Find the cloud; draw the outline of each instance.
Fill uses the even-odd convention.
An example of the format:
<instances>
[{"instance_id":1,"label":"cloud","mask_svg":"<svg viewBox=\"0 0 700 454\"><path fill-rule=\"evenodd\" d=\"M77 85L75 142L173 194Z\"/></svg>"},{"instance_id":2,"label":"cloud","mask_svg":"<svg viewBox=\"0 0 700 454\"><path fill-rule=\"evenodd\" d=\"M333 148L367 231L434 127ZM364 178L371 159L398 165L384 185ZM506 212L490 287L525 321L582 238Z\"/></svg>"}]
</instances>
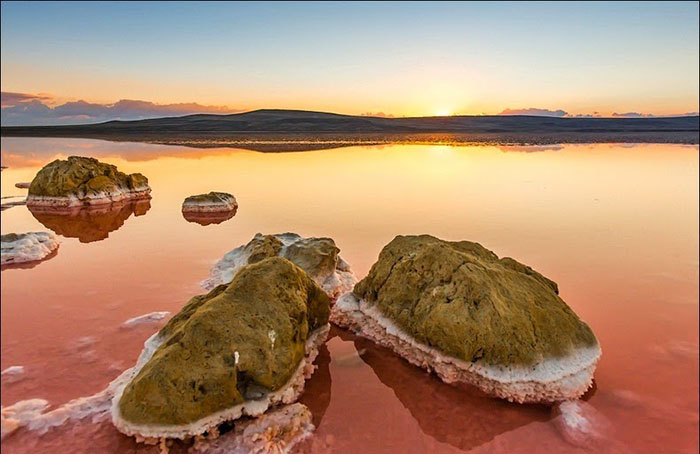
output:
<instances>
[{"instance_id":1,"label":"cloud","mask_svg":"<svg viewBox=\"0 0 700 454\"><path fill-rule=\"evenodd\" d=\"M82 100L69 102L54 106L49 105L52 98L50 95L40 94L36 95L20 93L1 92L2 101L1 120L3 126L24 125L46 125L88 123L95 123L113 120L133 120L171 116L179 116L200 113L228 114L243 111L239 109L233 109L227 106L215 106L192 103L158 104L152 102L139 100L121 100L112 104L91 103Z\"/></svg>"},{"instance_id":2,"label":"cloud","mask_svg":"<svg viewBox=\"0 0 700 454\"><path fill-rule=\"evenodd\" d=\"M559 110L555 110L536 108L532 108L513 109L507 108L502 111L497 115L524 115L539 116L560 117L569 116L568 112L560 109Z\"/></svg>"},{"instance_id":3,"label":"cloud","mask_svg":"<svg viewBox=\"0 0 700 454\"><path fill-rule=\"evenodd\" d=\"M618 113L616 112L612 114L612 117L633 118L643 118L654 117L658 118L669 117L677 117L694 116L698 116L698 112L689 112L681 114L667 115L661 115L647 114L636 112Z\"/></svg>"},{"instance_id":4,"label":"cloud","mask_svg":"<svg viewBox=\"0 0 700 454\"><path fill-rule=\"evenodd\" d=\"M34 100L48 100L52 98L52 96L47 94L30 94L22 93L6 92L2 92L0 98L0 103L2 108L9 107L13 107L18 105L22 103L30 102Z\"/></svg>"}]
</instances>

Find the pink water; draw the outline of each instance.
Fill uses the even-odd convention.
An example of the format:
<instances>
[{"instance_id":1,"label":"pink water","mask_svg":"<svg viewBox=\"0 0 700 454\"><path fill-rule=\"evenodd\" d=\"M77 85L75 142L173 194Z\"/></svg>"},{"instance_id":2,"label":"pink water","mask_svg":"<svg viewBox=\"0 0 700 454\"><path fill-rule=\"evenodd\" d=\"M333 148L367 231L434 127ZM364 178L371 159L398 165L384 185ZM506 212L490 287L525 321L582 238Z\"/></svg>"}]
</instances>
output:
<instances>
[{"instance_id":1,"label":"pink water","mask_svg":"<svg viewBox=\"0 0 700 454\"><path fill-rule=\"evenodd\" d=\"M45 398L54 406L98 391L135 361L145 339L162 325L162 321L129 329L119 327L126 319L154 311L177 311L192 296L203 292L199 285L222 254L250 240L255 233L295 232L305 236L332 236L360 279L366 274L383 246L398 234L429 233L445 239L477 241L498 254L516 257L557 282L564 300L594 329L603 349L593 388L584 398L596 410L603 441L588 447L570 445L557 430L548 407L511 404L447 385L388 352L337 328L333 330L302 399L311 409L318 430L299 452L365 453L451 453L616 452L692 453L698 450L698 146L671 145L568 145L549 147L458 147L415 145L346 148L283 154L66 139L2 139L2 196L25 194L13 184L31 180L40 167L54 159L76 154L95 157L117 165L121 171L145 173L153 190L150 206L62 219L36 217L24 206L2 211L2 233L50 230L60 233L59 253L34 267L2 270L2 369L15 365L25 366L25 377L14 383L2 380L2 406L30 398ZM157 452L118 433L109 423L93 425L88 420L59 427L42 436L22 429L2 441L3 453L72 452ZM236 216L223 222L204 226L184 220L179 207L186 196L213 190L233 193L240 204Z\"/></svg>"}]
</instances>

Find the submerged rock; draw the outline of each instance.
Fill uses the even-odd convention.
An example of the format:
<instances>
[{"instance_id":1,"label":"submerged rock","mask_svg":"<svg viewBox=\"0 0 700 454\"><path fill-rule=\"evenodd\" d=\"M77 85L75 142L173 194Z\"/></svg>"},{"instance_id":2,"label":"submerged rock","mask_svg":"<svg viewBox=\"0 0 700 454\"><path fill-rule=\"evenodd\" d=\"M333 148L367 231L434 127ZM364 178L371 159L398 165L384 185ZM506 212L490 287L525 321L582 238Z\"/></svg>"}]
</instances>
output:
<instances>
[{"instance_id":1,"label":"submerged rock","mask_svg":"<svg viewBox=\"0 0 700 454\"><path fill-rule=\"evenodd\" d=\"M93 158L72 156L65 160L56 160L43 167L37 174L29 186L27 201L27 206L45 206L59 208L104 204L122 201L127 199L150 198L151 189L148 185L148 179L140 173L126 174L117 170L116 166L100 162Z\"/></svg>"},{"instance_id":2,"label":"submerged rock","mask_svg":"<svg viewBox=\"0 0 700 454\"><path fill-rule=\"evenodd\" d=\"M11 233L0 236L1 243L0 264L7 265L38 261L44 259L57 249L59 245L57 238L53 233L45 232L31 232L19 234Z\"/></svg>"},{"instance_id":3,"label":"submerged rock","mask_svg":"<svg viewBox=\"0 0 700 454\"><path fill-rule=\"evenodd\" d=\"M245 421L237 422L232 430L212 440L205 439L197 440L194 445L189 451L194 454L241 454L258 453L285 454L291 452L295 445L309 436L314 430L311 413L307 407L300 403L294 403L277 409L268 411L260 417Z\"/></svg>"},{"instance_id":4,"label":"submerged rock","mask_svg":"<svg viewBox=\"0 0 700 454\"><path fill-rule=\"evenodd\" d=\"M190 196L185 199L182 205L182 213L217 213L235 211L238 206L237 202L234 196L230 194L221 192L208 192L210 193Z\"/></svg>"},{"instance_id":5,"label":"submerged rock","mask_svg":"<svg viewBox=\"0 0 700 454\"><path fill-rule=\"evenodd\" d=\"M116 392L112 407L113 424L124 434L145 438L187 438L211 430L223 422L234 420L243 415L258 416L275 404L294 402L303 390L304 382L314 371L313 361L328 332L329 298L303 270L284 258L272 257L243 268L228 285L219 285L207 294L194 297L156 334L149 339L127 383Z\"/></svg>"},{"instance_id":6,"label":"submerged rock","mask_svg":"<svg viewBox=\"0 0 700 454\"><path fill-rule=\"evenodd\" d=\"M559 298L557 285L531 268L510 258L500 258L477 243L444 241L427 235L397 237L384 248L367 276L350 292L339 298L330 315L334 322L393 350L413 364L435 372L446 383L464 382L474 385L488 394L517 402L554 402L579 397L591 386L595 366L600 356L600 348L592 330Z\"/></svg>"},{"instance_id":7,"label":"submerged rock","mask_svg":"<svg viewBox=\"0 0 700 454\"><path fill-rule=\"evenodd\" d=\"M3 382L8 383L13 383L21 380L24 375L25 371L24 366L10 366L3 370L0 374Z\"/></svg>"},{"instance_id":8,"label":"submerged rock","mask_svg":"<svg viewBox=\"0 0 700 454\"><path fill-rule=\"evenodd\" d=\"M201 284L205 289L209 290L220 284L230 282L238 271L245 265L254 263L269 257L280 256L288 259L307 272L310 277L333 299L352 289L357 280L350 267L339 255L340 250L331 238L304 238L294 233L286 233L271 235L263 235L258 233L250 242L227 253L222 259L218 261L212 270L209 278Z\"/></svg>"}]
</instances>

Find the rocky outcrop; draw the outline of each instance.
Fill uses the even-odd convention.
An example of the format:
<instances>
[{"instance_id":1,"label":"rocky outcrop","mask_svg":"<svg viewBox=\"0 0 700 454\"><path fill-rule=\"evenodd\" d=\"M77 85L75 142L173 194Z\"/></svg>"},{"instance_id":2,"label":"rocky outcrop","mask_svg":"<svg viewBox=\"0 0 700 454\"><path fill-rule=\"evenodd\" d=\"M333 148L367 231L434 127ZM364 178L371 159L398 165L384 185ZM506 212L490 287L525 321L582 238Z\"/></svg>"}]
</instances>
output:
<instances>
[{"instance_id":1,"label":"rocky outcrop","mask_svg":"<svg viewBox=\"0 0 700 454\"><path fill-rule=\"evenodd\" d=\"M444 241L427 235L397 237L384 248L366 278L359 282L352 291L339 298L332 310L332 321L393 350L413 364L435 372L446 383L469 383L494 396L517 402L553 402L579 397L591 386L595 366L600 356L600 348L592 330L559 298L557 285L531 268L510 258L500 258L477 243Z\"/></svg>"},{"instance_id":2,"label":"rocky outcrop","mask_svg":"<svg viewBox=\"0 0 700 454\"><path fill-rule=\"evenodd\" d=\"M175 438L185 439L213 430L220 424L244 416L260 416L271 406L293 403L303 391L305 379L313 373L313 362L328 333L329 298L309 277L303 270L284 258L272 257L242 268L230 284L217 286L207 294L194 297L157 333L148 340L136 366L131 370L129 378L116 390L112 406L112 422L123 433L144 439Z\"/></svg>"},{"instance_id":3,"label":"rocky outcrop","mask_svg":"<svg viewBox=\"0 0 700 454\"><path fill-rule=\"evenodd\" d=\"M234 211L239 207L234 196L230 194L221 192L208 192L210 193L190 196L185 199L182 205L182 213L218 213Z\"/></svg>"},{"instance_id":4,"label":"rocky outcrop","mask_svg":"<svg viewBox=\"0 0 700 454\"><path fill-rule=\"evenodd\" d=\"M209 290L222 283L230 282L238 271L245 265L254 263L269 257L280 256L288 259L307 272L310 277L334 300L342 294L352 289L357 280L350 267L339 255L340 250L331 238L304 238L294 233L286 233L271 235L263 235L258 233L250 242L227 253L222 259L218 261L212 270L209 278L202 283L203 288Z\"/></svg>"},{"instance_id":5,"label":"rocky outcrop","mask_svg":"<svg viewBox=\"0 0 700 454\"><path fill-rule=\"evenodd\" d=\"M72 156L65 160L56 160L43 167L37 174L29 186L27 201L28 206L41 206L61 209L70 207L106 204L132 199L150 198L151 189L148 185L148 179L140 173L126 174L117 170L116 166L100 162L93 158Z\"/></svg>"},{"instance_id":6,"label":"rocky outcrop","mask_svg":"<svg viewBox=\"0 0 700 454\"><path fill-rule=\"evenodd\" d=\"M10 265L38 261L43 260L59 247L59 243L56 236L52 233L46 232L30 232L21 234L9 233L1 236L1 244L0 263L3 265Z\"/></svg>"}]
</instances>

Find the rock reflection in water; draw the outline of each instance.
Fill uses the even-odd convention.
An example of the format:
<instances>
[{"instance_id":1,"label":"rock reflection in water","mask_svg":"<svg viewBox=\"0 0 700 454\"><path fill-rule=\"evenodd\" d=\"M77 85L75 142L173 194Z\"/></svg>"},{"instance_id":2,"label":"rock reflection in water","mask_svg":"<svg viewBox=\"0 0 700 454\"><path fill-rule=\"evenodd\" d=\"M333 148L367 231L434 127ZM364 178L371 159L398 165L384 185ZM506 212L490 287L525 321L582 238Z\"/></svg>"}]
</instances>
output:
<instances>
[{"instance_id":1,"label":"rock reflection in water","mask_svg":"<svg viewBox=\"0 0 700 454\"><path fill-rule=\"evenodd\" d=\"M446 443L465 451L475 448L492 440L499 435L536 421L543 422L551 419L549 407L542 405L520 405L488 397L475 388L465 386L459 387L443 383L436 377L406 362L387 349L377 346L367 339L355 338L354 343L357 351L364 351L360 358L371 367L376 375L383 384L391 388L396 396L417 422L425 434L440 442Z\"/></svg>"},{"instance_id":2,"label":"rock reflection in water","mask_svg":"<svg viewBox=\"0 0 700 454\"><path fill-rule=\"evenodd\" d=\"M222 213L205 213L184 212L182 213L185 220L205 226L213 224L219 224L234 217L238 209L232 209L234 210Z\"/></svg>"},{"instance_id":3,"label":"rock reflection in water","mask_svg":"<svg viewBox=\"0 0 700 454\"><path fill-rule=\"evenodd\" d=\"M138 200L105 206L83 207L59 210L42 207L28 207L33 216L42 224L56 233L68 238L76 238L83 243L88 243L106 239L111 232L118 230L131 215L138 216L144 215L151 207L150 200Z\"/></svg>"}]
</instances>

